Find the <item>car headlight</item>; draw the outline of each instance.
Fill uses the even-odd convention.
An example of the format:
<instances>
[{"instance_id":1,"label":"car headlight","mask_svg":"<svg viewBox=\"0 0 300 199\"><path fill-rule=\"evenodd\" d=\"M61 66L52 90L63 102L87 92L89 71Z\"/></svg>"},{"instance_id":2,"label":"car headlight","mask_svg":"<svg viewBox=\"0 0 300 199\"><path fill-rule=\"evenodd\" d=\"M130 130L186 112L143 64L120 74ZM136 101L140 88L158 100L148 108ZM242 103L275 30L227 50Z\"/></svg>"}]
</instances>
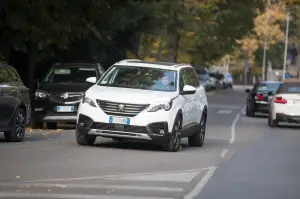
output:
<instances>
[{"instance_id":1,"label":"car headlight","mask_svg":"<svg viewBox=\"0 0 300 199\"><path fill-rule=\"evenodd\" d=\"M82 103L86 103L93 107L96 107L96 105L94 101L90 98L84 95L82 99Z\"/></svg>"},{"instance_id":2,"label":"car headlight","mask_svg":"<svg viewBox=\"0 0 300 199\"><path fill-rule=\"evenodd\" d=\"M38 89L35 93L35 99L42 99L47 97L48 95L48 93L44 91L40 91Z\"/></svg>"},{"instance_id":3,"label":"car headlight","mask_svg":"<svg viewBox=\"0 0 300 199\"><path fill-rule=\"evenodd\" d=\"M172 100L169 102L163 103L155 105L149 107L148 112L155 112L161 110L169 111L171 109L173 102L172 104Z\"/></svg>"}]
</instances>

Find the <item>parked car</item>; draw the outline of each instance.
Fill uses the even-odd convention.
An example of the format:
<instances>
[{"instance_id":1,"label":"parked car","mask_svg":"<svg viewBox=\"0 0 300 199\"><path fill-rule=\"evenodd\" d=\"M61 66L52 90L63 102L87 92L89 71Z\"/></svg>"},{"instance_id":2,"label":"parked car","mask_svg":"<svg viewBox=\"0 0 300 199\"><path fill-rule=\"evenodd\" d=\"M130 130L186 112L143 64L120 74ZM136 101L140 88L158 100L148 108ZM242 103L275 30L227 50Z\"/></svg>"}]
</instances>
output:
<instances>
[{"instance_id":1,"label":"parked car","mask_svg":"<svg viewBox=\"0 0 300 199\"><path fill-rule=\"evenodd\" d=\"M212 86L210 81L209 76L208 74L199 74L198 72L198 77L201 85L203 85L206 91L207 91L211 90Z\"/></svg>"},{"instance_id":2,"label":"parked car","mask_svg":"<svg viewBox=\"0 0 300 199\"><path fill-rule=\"evenodd\" d=\"M298 80L290 80L282 83L277 90L270 103L269 111L268 124L271 127L277 127L279 122L292 123L300 123L300 81Z\"/></svg>"},{"instance_id":3,"label":"parked car","mask_svg":"<svg viewBox=\"0 0 300 199\"><path fill-rule=\"evenodd\" d=\"M218 84L218 79L216 77L215 73L209 72L209 81L210 79L211 88L215 90L216 88L217 90Z\"/></svg>"},{"instance_id":4,"label":"parked car","mask_svg":"<svg viewBox=\"0 0 300 199\"><path fill-rule=\"evenodd\" d=\"M257 112L262 113L268 113L269 109L269 103L281 83L280 81L263 81L256 83L251 90L246 88L245 92L248 93L247 99L246 102L246 115L251 117L255 116L256 111Z\"/></svg>"},{"instance_id":5,"label":"parked car","mask_svg":"<svg viewBox=\"0 0 300 199\"><path fill-rule=\"evenodd\" d=\"M45 77L40 81L38 83L33 102L33 125L38 128L42 128L45 121L47 129L57 129L57 122L67 122L76 123L77 117L77 111L79 103L81 100L85 91L94 84L105 72L103 68L100 64L80 63L68 63L64 64L57 64L53 65Z\"/></svg>"},{"instance_id":6,"label":"parked car","mask_svg":"<svg viewBox=\"0 0 300 199\"><path fill-rule=\"evenodd\" d=\"M212 85L209 77L209 73L205 70L203 69L200 69L196 70L198 77L199 80L201 85L203 85L206 91L208 91L212 89Z\"/></svg>"},{"instance_id":7,"label":"parked car","mask_svg":"<svg viewBox=\"0 0 300 199\"><path fill-rule=\"evenodd\" d=\"M9 141L15 142L19 142L23 140L25 135L25 128L29 123L31 115L31 107L29 89L25 87L19 75L13 66L11 66L4 62L0 62L0 112L1 110L0 119L0 132L4 132L5 139Z\"/></svg>"},{"instance_id":8,"label":"parked car","mask_svg":"<svg viewBox=\"0 0 300 199\"><path fill-rule=\"evenodd\" d=\"M191 66L186 64L181 64L158 62L149 62L134 60L125 60L117 63L110 67L100 80L93 86L87 90L80 104L78 111L78 119L76 127L76 140L79 145L92 145L95 141L96 137L100 136L117 140L125 140L129 139L147 141L162 145L168 151L176 151L180 148L181 138L188 137L189 145L201 147L204 143L208 106L207 99L204 87L200 85L195 69Z\"/></svg>"},{"instance_id":9,"label":"parked car","mask_svg":"<svg viewBox=\"0 0 300 199\"><path fill-rule=\"evenodd\" d=\"M224 89L229 88L231 88L232 90L233 86L233 79L231 74L229 73L224 73L223 75L224 79L223 77L223 83L222 81L223 85L222 83Z\"/></svg>"}]
</instances>

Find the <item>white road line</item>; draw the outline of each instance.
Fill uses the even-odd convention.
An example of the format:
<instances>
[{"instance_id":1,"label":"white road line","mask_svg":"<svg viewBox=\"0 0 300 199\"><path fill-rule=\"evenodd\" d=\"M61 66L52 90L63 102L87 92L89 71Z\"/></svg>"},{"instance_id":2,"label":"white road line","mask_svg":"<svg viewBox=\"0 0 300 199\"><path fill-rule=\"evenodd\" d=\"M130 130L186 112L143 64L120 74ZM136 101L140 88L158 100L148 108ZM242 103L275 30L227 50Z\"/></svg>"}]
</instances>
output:
<instances>
[{"instance_id":1,"label":"white road line","mask_svg":"<svg viewBox=\"0 0 300 199\"><path fill-rule=\"evenodd\" d=\"M83 188L90 189L104 189L123 190L133 190L150 191L169 192L182 192L183 190L182 188L170 187L165 187L145 186L140 186L134 185L130 186L122 185L115 185L101 184L97 185L87 184L64 184L44 183L17 183L15 184L8 184L2 185L0 186L9 187L21 187L19 188L28 187L34 187L53 188Z\"/></svg>"},{"instance_id":2,"label":"white road line","mask_svg":"<svg viewBox=\"0 0 300 199\"><path fill-rule=\"evenodd\" d=\"M205 168L189 170L173 171L158 172L148 173L124 174L122 174L98 176L85 177L71 178L64 178L48 179L30 180L26 181L10 182L1 182L0 185L10 183L24 183L29 182L27 183L34 182L48 182L67 181L80 180L99 179L111 178L120 177L130 176L149 175L158 174L177 173L182 173L199 171L208 170L209 170L213 167L209 167Z\"/></svg>"},{"instance_id":3,"label":"white road line","mask_svg":"<svg viewBox=\"0 0 300 199\"><path fill-rule=\"evenodd\" d=\"M241 114L242 113L238 113L235 118L231 126L231 138L229 142L229 144L230 144L234 143L236 136L236 131L235 133L236 127L236 125L241 115ZM241 112L246 108L246 106L240 111Z\"/></svg>"},{"instance_id":4,"label":"white road line","mask_svg":"<svg viewBox=\"0 0 300 199\"><path fill-rule=\"evenodd\" d=\"M228 149L223 149L223 150L220 155L223 159L226 155L228 151Z\"/></svg>"},{"instance_id":5,"label":"white road line","mask_svg":"<svg viewBox=\"0 0 300 199\"><path fill-rule=\"evenodd\" d=\"M230 110L220 110L216 113L219 114L230 114L234 111Z\"/></svg>"},{"instance_id":6,"label":"white road line","mask_svg":"<svg viewBox=\"0 0 300 199\"><path fill-rule=\"evenodd\" d=\"M207 183L208 183L209 180L213 175L217 167L212 167L205 175L196 185L188 194L184 196L184 199L192 199L198 195L199 195L199 194Z\"/></svg>"},{"instance_id":7,"label":"white road line","mask_svg":"<svg viewBox=\"0 0 300 199\"><path fill-rule=\"evenodd\" d=\"M244 115L246 114L246 106L241 110L241 114Z\"/></svg>"},{"instance_id":8,"label":"white road line","mask_svg":"<svg viewBox=\"0 0 300 199\"><path fill-rule=\"evenodd\" d=\"M0 192L0 198L6 198L4 199L12 198L16 199L17 198L27 198L34 199L32 198L47 199L59 198L70 199L173 199L175 198L157 197L148 197L142 196L144 197L126 196L116 196L110 195L112 196L106 195L93 195L73 194L53 194L33 193L16 193Z\"/></svg>"}]
</instances>

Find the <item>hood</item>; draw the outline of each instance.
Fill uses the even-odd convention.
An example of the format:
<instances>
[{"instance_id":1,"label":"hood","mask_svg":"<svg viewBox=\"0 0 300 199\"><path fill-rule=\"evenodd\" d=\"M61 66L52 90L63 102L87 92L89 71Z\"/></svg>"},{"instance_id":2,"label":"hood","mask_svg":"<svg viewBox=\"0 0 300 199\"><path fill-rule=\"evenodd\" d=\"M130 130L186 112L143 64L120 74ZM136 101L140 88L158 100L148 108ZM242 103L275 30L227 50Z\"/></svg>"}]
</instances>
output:
<instances>
[{"instance_id":1,"label":"hood","mask_svg":"<svg viewBox=\"0 0 300 199\"><path fill-rule=\"evenodd\" d=\"M136 103L141 104L145 103L162 102L170 101L170 100L178 95L177 92L165 92L146 90L138 89L122 88L110 87L94 85L86 92L86 96L90 96L95 99L105 100L110 101L128 103Z\"/></svg>"},{"instance_id":2,"label":"hood","mask_svg":"<svg viewBox=\"0 0 300 199\"><path fill-rule=\"evenodd\" d=\"M87 83L40 83L38 90L42 90L47 92L50 93L71 92L85 92L89 87L90 89L91 85Z\"/></svg>"}]
</instances>

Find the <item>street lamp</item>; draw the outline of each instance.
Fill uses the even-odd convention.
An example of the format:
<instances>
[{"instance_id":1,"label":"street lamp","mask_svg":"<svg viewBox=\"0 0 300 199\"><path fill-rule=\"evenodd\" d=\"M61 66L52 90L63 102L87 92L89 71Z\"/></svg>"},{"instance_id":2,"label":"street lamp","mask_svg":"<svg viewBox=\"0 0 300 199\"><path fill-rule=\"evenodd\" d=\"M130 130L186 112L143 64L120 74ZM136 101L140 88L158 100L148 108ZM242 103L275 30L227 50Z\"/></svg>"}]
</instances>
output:
<instances>
[{"instance_id":1,"label":"street lamp","mask_svg":"<svg viewBox=\"0 0 300 199\"><path fill-rule=\"evenodd\" d=\"M287 21L286 28L285 41L285 45L284 58L283 69L283 73L282 80L285 80L286 67L287 55L288 41L289 25L290 12L288 10L287 15Z\"/></svg>"},{"instance_id":2,"label":"street lamp","mask_svg":"<svg viewBox=\"0 0 300 199\"><path fill-rule=\"evenodd\" d=\"M265 79L265 73L266 57L266 53L268 38L268 30L269 14L268 9L270 5L271 1L269 0L268 1L267 5L267 9L266 16L267 14L266 21L266 32L264 42L264 46L263 59L262 74L262 81L266 80Z\"/></svg>"}]
</instances>

